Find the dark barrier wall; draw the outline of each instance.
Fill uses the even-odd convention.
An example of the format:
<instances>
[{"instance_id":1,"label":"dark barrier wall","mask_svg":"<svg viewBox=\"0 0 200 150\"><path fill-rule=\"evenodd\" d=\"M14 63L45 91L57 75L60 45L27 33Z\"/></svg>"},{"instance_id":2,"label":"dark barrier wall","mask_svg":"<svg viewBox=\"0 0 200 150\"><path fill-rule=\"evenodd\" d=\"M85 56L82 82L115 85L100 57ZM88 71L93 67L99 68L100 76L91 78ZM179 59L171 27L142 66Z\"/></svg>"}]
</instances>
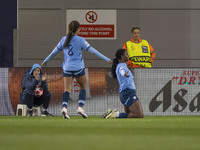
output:
<instances>
[{"instance_id":1,"label":"dark barrier wall","mask_svg":"<svg viewBox=\"0 0 200 150\"><path fill-rule=\"evenodd\" d=\"M13 65L13 29L16 29L17 27L17 0L1 0L0 3L0 67L12 67Z\"/></svg>"}]
</instances>

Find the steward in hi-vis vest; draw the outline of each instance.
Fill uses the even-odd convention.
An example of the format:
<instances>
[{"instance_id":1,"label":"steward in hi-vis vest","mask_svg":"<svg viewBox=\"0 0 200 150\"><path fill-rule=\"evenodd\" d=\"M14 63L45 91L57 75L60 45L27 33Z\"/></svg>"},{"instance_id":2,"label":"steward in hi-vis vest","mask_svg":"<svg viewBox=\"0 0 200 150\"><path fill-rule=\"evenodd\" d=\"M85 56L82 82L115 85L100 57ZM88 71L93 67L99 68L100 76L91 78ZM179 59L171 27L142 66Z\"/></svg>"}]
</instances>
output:
<instances>
[{"instance_id":1,"label":"steward in hi-vis vest","mask_svg":"<svg viewBox=\"0 0 200 150\"><path fill-rule=\"evenodd\" d=\"M136 27L133 27L131 31L132 35L132 39L123 44L123 49L126 49L128 53L129 57L128 65L129 67L138 68L151 68L152 66L153 61L155 58L155 53L153 48L147 40L144 40L140 38L140 28Z\"/></svg>"},{"instance_id":2,"label":"steward in hi-vis vest","mask_svg":"<svg viewBox=\"0 0 200 150\"><path fill-rule=\"evenodd\" d=\"M150 47L147 41L145 40L143 40L139 43L135 43L131 41L128 41L126 42L127 50L129 57L129 58L132 62L134 64L141 66L145 68L151 68L151 56Z\"/></svg>"}]
</instances>

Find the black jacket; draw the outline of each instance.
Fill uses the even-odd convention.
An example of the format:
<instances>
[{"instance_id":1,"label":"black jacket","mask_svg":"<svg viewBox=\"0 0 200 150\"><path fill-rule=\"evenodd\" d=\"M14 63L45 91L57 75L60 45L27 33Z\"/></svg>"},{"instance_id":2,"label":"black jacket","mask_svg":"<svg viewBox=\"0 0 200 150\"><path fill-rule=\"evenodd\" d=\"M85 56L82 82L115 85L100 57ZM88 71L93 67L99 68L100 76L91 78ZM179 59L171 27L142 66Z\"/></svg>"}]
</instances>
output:
<instances>
[{"instance_id":1,"label":"black jacket","mask_svg":"<svg viewBox=\"0 0 200 150\"><path fill-rule=\"evenodd\" d=\"M22 91L20 95L20 102L23 103L25 102L25 96L27 93L31 95L35 95L35 92L34 91L37 85L39 85L43 90L43 95L50 93L46 91L48 91L48 88L46 80L44 81L43 82L41 78L43 73L40 73L40 79L38 82L36 79L31 73L30 75L30 71L27 72L25 72L24 76L21 83Z\"/></svg>"}]
</instances>

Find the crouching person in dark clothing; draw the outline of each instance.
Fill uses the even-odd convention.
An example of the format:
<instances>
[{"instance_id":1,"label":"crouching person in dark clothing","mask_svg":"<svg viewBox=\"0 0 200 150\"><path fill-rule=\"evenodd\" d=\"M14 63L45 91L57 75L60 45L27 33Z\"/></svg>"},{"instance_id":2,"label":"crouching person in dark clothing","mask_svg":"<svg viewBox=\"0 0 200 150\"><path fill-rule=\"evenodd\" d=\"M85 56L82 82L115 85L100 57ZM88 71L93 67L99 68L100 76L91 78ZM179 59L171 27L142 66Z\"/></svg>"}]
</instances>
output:
<instances>
[{"instance_id":1,"label":"crouching person in dark clothing","mask_svg":"<svg viewBox=\"0 0 200 150\"><path fill-rule=\"evenodd\" d=\"M48 90L48 88L46 80L46 74L43 74L41 70L41 66L38 64L34 64L31 69L30 71L25 72L24 76L22 80L22 91L20 95L20 103L22 104L26 104L28 108L28 116L32 116L33 112L32 107L34 106L39 107L37 106L41 106L41 116L53 116L52 114L47 111L47 109L49 105L51 97L51 93Z\"/></svg>"}]
</instances>

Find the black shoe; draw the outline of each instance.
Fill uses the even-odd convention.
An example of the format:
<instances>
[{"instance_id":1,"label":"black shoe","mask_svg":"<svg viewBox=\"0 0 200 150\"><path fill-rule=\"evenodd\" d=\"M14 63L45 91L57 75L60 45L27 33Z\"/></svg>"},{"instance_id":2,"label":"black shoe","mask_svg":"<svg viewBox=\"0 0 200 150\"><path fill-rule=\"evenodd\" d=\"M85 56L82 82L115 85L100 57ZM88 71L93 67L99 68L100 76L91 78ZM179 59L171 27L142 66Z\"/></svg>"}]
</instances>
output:
<instances>
[{"instance_id":1,"label":"black shoe","mask_svg":"<svg viewBox=\"0 0 200 150\"><path fill-rule=\"evenodd\" d=\"M32 116L33 114L33 110L31 109L27 109L27 116Z\"/></svg>"},{"instance_id":2,"label":"black shoe","mask_svg":"<svg viewBox=\"0 0 200 150\"><path fill-rule=\"evenodd\" d=\"M42 111L41 112L41 116L54 116L46 110Z\"/></svg>"}]
</instances>

